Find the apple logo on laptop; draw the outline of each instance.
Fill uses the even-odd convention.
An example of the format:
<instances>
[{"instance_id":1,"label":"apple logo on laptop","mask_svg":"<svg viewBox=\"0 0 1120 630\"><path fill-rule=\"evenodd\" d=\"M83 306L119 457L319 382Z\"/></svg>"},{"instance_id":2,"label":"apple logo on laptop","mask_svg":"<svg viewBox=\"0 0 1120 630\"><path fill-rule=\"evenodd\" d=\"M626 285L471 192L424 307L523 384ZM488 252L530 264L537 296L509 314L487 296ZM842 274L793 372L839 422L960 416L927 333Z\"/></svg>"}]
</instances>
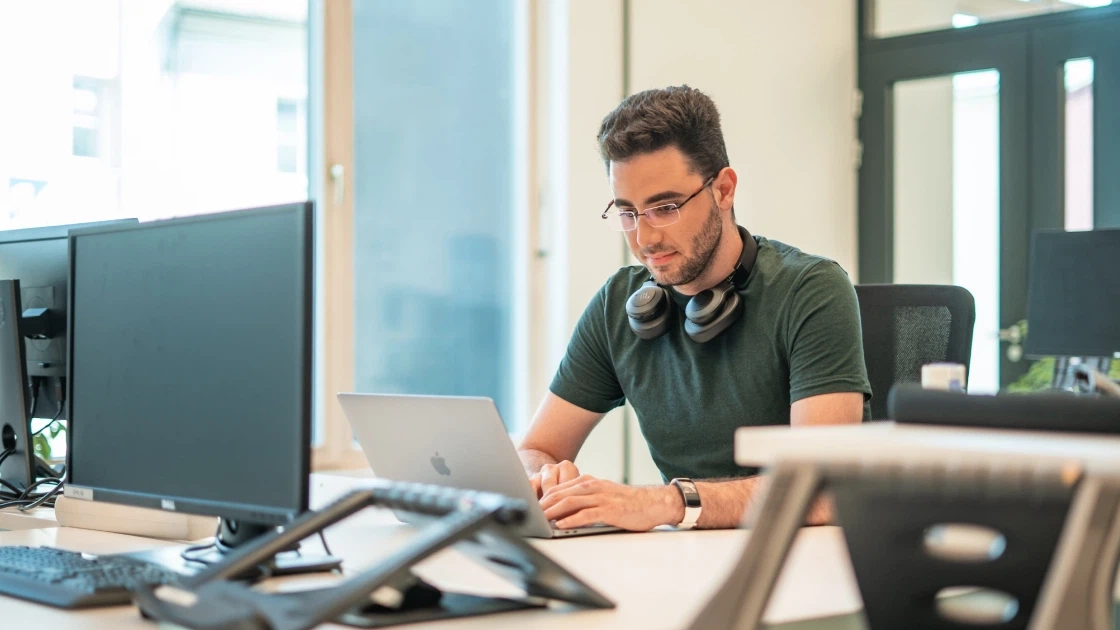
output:
<instances>
[{"instance_id":1,"label":"apple logo on laptop","mask_svg":"<svg viewBox=\"0 0 1120 630\"><path fill-rule=\"evenodd\" d=\"M445 458L441 457L437 451L431 459L431 463L433 467L440 475L447 476L451 475L451 471L446 464Z\"/></svg>"}]
</instances>

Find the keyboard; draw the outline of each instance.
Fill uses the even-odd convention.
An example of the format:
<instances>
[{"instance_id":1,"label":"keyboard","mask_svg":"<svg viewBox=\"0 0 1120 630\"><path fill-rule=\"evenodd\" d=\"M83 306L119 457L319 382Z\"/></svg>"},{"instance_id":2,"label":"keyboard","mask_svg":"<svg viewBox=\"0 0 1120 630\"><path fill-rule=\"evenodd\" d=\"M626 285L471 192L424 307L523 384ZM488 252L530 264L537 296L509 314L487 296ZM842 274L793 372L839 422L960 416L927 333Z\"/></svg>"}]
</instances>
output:
<instances>
[{"instance_id":1,"label":"keyboard","mask_svg":"<svg viewBox=\"0 0 1120 630\"><path fill-rule=\"evenodd\" d=\"M180 574L155 564L123 556L112 555L88 557L79 553L44 547L7 546L0 548L0 594L61 608L83 608L127 604L131 601L130 590L143 586L175 583L181 578Z\"/></svg>"}]
</instances>

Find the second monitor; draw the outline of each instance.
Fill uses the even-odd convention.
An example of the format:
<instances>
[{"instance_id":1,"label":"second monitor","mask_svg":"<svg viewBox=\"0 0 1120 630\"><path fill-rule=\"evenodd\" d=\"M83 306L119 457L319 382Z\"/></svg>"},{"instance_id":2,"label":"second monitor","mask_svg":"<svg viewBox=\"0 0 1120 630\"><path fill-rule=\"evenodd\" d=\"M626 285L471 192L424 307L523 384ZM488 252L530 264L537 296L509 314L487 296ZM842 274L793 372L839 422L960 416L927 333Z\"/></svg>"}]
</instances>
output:
<instances>
[{"instance_id":1,"label":"second monitor","mask_svg":"<svg viewBox=\"0 0 1120 630\"><path fill-rule=\"evenodd\" d=\"M18 290L16 294L4 296L5 311L0 332L5 349L16 339L16 344L0 354L0 392L5 413L0 420L0 479L22 489L28 488L41 476L56 476L56 472L36 456L31 418L67 420L65 398L68 258L68 233L72 229L137 223L134 218L115 221L0 231L0 281L11 281ZM42 423L35 431L45 430L48 426Z\"/></svg>"},{"instance_id":2,"label":"second monitor","mask_svg":"<svg viewBox=\"0 0 1120 630\"><path fill-rule=\"evenodd\" d=\"M1027 318L1029 325L1024 347L1027 357L1093 357L1110 358L1120 355L1120 328L1116 324L1117 313L1120 309L1120 292L1112 268L1120 257L1120 229L1099 229L1091 231L1069 232L1057 230L1040 230L1033 233Z\"/></svg>"}]
</instances>

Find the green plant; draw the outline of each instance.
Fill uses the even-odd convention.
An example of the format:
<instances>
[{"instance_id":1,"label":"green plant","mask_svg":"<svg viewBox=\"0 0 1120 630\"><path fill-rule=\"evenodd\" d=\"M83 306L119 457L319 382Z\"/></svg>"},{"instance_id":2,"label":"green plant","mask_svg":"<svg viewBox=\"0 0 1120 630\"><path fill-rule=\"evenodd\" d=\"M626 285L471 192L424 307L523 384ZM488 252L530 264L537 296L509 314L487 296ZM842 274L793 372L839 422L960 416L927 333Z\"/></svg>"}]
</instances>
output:
<instances>
[{"instance_id":1,"label":"green plant","mask_svg":"<svg viewBox=\"0 0 1120 630\"><path fill-rule=\"evenodd\" d=\"M61 422L54 422L48 428L37 434L33 438L33 445L36 455L46 461L50 462L52 454L52 442L56 441L60 435L65 433L66 429L65 425Z\"/></svg>"},{"instance_id":2,"label":"green plant","mask_svg":"<svg viewBox=\"0 0 1120 630\"><path fill-rule=\"evenodd\" d=\"M1039 391L1048 388L1052 380L1055 363L1054 358L1048 357L1033 362L1025 373L1018 379L1007 386L1007 391L1011 393L1025 393Z\"/></svg>"}]
</instances>

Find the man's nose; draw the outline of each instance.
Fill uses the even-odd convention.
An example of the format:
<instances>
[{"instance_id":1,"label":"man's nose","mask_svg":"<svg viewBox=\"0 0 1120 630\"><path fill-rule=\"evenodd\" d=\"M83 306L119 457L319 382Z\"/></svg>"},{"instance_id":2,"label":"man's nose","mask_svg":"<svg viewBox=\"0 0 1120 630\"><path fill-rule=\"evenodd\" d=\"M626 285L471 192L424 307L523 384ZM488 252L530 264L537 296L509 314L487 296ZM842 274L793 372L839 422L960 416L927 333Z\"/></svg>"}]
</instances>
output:
<instances>
[{"instance_id":1,"label":"man's nose","mask_svg":"<svg viewBox=\"0 0 1120 630\"><path fill-rule=\"evenodd\" d=\"M662 239L662 235L660 229L650 225L645 215L637 218L637 224L635 230L637 244L642 248L660 243Z\"/></svg>"}]
</instances>

